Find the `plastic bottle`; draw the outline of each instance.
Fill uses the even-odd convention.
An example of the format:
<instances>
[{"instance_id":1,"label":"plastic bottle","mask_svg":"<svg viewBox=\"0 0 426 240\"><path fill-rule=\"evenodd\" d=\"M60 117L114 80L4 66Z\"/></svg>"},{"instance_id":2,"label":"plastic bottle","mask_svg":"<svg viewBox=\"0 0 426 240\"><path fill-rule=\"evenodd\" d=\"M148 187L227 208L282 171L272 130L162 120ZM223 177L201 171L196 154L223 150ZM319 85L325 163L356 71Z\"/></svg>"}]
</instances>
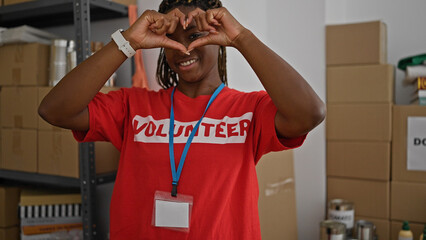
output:
<instances>
[{"instance_id":1,"label":"plastic bottle","mask_svg":"<svg viewBox=\"0 0 426 240\"><path fill-rule=\"evenodd\" d=\"M400 229L398 240L413 240L413 234L410 228L408 221L404 221L403 224L401 231Z\"/></svg>"},{"instance_id":2,"label":"plastic bottle","mask_svg":"<svg viewBox=\"0 0 426 240\"><path fill-rule=\"evenodd\" d=\"M420 240L426 240L426 223L424 226L423 232L420 236Z\"/></svg>"}]
</instances>

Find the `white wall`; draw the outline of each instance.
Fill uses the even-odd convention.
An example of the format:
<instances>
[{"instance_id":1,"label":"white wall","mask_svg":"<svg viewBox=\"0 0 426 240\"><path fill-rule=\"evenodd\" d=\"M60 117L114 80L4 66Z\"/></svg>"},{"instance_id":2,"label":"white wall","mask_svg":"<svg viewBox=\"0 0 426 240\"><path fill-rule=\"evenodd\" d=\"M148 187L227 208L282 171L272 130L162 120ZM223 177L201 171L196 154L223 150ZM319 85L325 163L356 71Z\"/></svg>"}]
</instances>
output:
<instances>
[{"instance_id":1,"label":"white wall","mask_svg":"<svg viewBox=\"0 0 426 240\"><path fill-rule=\"evenodd\" d=\"M279 54L304 76L321 98L325 100L325 64L324 37L325 5L324 0L301 0L297 1L285 0L268 0L264 1L246 0L235 0L229 1L223 0L224 6L246 27L253 31L258 37ZM299 239L319 239L319 222L324 219L325 205L325 136L324 123L311 133L303 146L295 152L296 193L298 220L298 228ZM228 72L229 86L243 91L250 91L263 89L259 81L241 54L232 48L228 48ZM155 86L155 73L156 61L158 54L158 50L144 50L143 54L148 77L150 81L150 86ZM139 0L139 7L140 14L145 9L156 9L161 0Z\"/></svg>"},{"instance_id":2,"label":"white wall","mask_svg":"<svg viewBox=\"0 0 426 240\"><path fill-rule=\"evenodd\" d=\"M326 24L332 24L358 22L374 20L381 20L386 23L387 27L388 45L388 63L396 66L399 60L409 56L426 53L426 15L423 13L426 8L426 1L422 0L401 1L397 0L377 0L373 1L365 0L326 0ZM409 97L413 90L411 86L409 87L403 85L404 72L400 70L396 70L395 87L396 104L409 104Z\"/></svg>"}]
</instances>

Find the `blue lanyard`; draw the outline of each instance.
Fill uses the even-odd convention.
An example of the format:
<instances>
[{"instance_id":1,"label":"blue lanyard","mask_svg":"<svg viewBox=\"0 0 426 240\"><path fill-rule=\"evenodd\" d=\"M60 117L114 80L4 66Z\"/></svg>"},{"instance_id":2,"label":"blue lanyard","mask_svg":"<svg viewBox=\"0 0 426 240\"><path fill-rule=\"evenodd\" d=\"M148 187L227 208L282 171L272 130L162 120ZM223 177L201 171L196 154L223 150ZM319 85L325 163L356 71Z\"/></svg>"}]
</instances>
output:
<instances>
[{"instance_id":1,"label":"blue lanyard","mask_svg":"<svg viewBox=\"0 0 426 240\"><path fill-rule=\"evenodd\" d=\"M177 187L180 177L182 170L189 148L201 122L208 109L217 96L225 86L223 82L215 91L211 97L209 101L203 114L200 119L196 124L194 128L191 132L186 143L179 162L178 170L176 171L175 167L174 150L174 118L173 101L173 97L175 92L176 86L173 90L171 96L170 124L169 129L169 150L171 169L173 181L172 184L172 190L171 195L176 198L177 194Z\"/></svg>"}]
</instances>

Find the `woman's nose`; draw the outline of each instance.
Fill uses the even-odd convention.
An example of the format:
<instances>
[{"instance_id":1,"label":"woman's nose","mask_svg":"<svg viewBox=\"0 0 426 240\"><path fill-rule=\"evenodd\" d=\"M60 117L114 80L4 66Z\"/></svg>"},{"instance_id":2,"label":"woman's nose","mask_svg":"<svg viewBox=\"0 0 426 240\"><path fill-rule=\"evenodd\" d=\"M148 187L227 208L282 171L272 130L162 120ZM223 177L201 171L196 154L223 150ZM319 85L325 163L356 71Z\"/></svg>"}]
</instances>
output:
<instances>
[{"instance_id":1,"label":"woman's nose","mask_svg":"<svg viewBox=\"0 0 426 240\"><path fill-rule=\"evenodd\" d=\"M180 43L183 45L187 48L189 47L187 46L189 46L191 42L187 39L183 37L180 38L176 41Z\"/></svg>"}]
</instances>

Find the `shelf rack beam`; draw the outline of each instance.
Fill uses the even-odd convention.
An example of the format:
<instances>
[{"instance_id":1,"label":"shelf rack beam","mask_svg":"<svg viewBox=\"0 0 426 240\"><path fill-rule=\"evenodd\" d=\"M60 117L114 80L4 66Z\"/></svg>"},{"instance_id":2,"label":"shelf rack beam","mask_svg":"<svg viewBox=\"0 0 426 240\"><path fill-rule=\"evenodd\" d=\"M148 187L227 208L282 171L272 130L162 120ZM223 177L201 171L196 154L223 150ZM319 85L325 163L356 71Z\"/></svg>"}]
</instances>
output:
<instances>
[{"instance_id":1,"label":"shelf rack beam","mask_svg":"<svg viewBox=\"0 0 426 240\"><path fill-rule=\"evenodd\" d=\"M95 161L94 142L89 143L79 143L79 150L80 172L82 206L83 236L85 240L97 239L96 210L95 206L96 198L96 178ZM74 0L74 21L76 40L77 64L81 63L91 55L90 38L90 0Z\"/></svg>"}]
</instances>

